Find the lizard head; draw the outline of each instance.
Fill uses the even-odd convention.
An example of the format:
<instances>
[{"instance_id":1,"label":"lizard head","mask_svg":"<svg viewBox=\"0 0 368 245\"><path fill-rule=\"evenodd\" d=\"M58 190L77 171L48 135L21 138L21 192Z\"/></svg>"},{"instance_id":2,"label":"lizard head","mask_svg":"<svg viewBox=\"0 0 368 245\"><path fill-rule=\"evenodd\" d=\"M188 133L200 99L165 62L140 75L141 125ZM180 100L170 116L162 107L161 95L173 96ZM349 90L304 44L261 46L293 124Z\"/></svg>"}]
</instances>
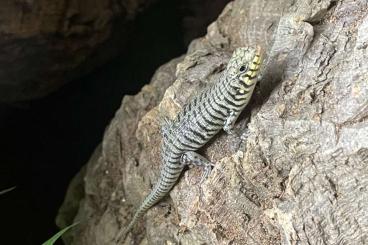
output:
<instances>
[{"instance_id":1,"label":"lizard head","mask_svg":"<svg viewBox=\"0 0 368 245\"><path fill-rule=\"evenodd\" d=\"M227 78L229 84L239 95L246 94L252 91L257 80L258 71L260 67L261 63L261 59L260 54L261 51L259 47L255 48L248 48L242 47L236 49L233 53L231 58L227 66L225 74Z\"/></svg>"}]
</instances>

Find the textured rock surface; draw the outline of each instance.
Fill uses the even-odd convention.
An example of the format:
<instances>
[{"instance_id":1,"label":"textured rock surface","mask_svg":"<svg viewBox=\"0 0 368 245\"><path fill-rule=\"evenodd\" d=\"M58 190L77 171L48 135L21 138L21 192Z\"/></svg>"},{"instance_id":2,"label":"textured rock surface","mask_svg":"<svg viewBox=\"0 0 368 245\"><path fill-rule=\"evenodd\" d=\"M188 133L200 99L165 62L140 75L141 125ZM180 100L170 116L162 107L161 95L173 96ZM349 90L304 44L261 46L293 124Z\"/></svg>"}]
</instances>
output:
<instances>
[{"instance_id":1,"label":"textured rock surface","mask_svg":"<svg viewBox=\"0 0 368 245\"><path fill-rule=\"evenodd\" d=\"M126 225L135 209L149 192L150 188L157 179L160 163L160 115L173 117L193 94L208 83L216 81L235 47L259 44L265 51L266 56L263 79L251 103L237 124L237 129L240 133L248 128L249 136L243 143L238 137L221 134L208 144L201 152L217 165L203 185L198 184L201 173L200 169L191 169L185 173L167 198L151 210L128 238L125 244L357 244L368 244L368 91L367 34L368 3L364 0L261 1L238 0L229 4L215 23L209 26L207 36L192 42L184 59L176 59L159 69L149 85L144 87L138 95L125 97L121 107L107 129L101 146L88 164L84 180L84 195L74 218L83 222L70 235L68 244L110 244L120 227ZM246 125L246 114L250 114L250 122Z\"/></svg>"},{"instance_id":2,"label":"textured rock surface","mask_svg":"<svg viewBox=\"0 0 368 245\"><path fill-rule=\"evenodd\" d=\"M116 1L102 0L98 1L90 0L63 0L59 1L47 0L2 0L0 6L0 100L9 102L36 98L44 95L56 89L66 82L81 75L115 55L119 50L124 32L124 23L134 17L136 13L155 0L128 0Z\"/></svg>"}]
</instances>

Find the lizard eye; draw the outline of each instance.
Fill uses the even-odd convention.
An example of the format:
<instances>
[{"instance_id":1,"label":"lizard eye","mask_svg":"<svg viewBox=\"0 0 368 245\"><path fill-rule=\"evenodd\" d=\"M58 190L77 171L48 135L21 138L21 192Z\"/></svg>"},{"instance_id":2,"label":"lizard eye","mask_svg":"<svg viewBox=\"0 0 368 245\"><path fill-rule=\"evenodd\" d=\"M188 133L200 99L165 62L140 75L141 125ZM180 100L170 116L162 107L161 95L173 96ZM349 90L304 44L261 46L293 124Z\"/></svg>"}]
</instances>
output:
<instances>
[{"instance_id":1,"label":"lizard eye","mask_svg":"<svg viewBox=\"0 0 368 245\"><path fill-rule=\"evenodd\" d=\"M246 66L244 65L242 65L239 70L240 72L244 72L246 70Z\"/></svg>"}]
</instances>

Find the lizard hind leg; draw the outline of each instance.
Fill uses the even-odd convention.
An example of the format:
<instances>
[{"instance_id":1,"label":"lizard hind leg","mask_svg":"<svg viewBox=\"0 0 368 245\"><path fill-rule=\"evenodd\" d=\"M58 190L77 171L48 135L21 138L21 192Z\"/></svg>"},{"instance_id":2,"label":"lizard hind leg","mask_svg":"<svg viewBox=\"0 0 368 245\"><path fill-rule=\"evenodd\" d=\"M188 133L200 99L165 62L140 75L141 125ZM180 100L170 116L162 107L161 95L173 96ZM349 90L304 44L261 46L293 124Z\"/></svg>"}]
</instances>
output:
<instances>
[{"instance_id":1,"label":"lizard hind leg","mask_svg":"<svg viewBox=\"0 0 368 245\"><path fill-rule=\"evenodd\" d=\"M192 165L194 166L203 168L203 171L200 183L201 183L207 178L210 173L212 169L215 165L207 159L201 155L193 151L189 151L187 152L186 152L182 155L180 160L181 164L186 165Z\"/></svg>"}]
</instances>

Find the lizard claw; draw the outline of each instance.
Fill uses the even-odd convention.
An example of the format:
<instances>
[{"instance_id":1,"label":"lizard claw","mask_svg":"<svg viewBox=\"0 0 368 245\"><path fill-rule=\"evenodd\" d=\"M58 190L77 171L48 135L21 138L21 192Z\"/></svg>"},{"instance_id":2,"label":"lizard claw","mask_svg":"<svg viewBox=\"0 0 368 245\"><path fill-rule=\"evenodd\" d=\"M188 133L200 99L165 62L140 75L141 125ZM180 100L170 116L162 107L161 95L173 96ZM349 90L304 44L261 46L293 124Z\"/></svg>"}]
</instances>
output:
<instances>
[{"instance_id":1,"label":"lizard claw","mask_svg":"<svg viewBox=\"0 0 368 245\"><path fill-rule=\"evenodd\" d=\"M200 184L201 184L207 179L211 172L213 167L215 166L215 164L211 162L209 162L209 164L205 166L204 167L201 177Z\"/></svg>"}]
</instances>

